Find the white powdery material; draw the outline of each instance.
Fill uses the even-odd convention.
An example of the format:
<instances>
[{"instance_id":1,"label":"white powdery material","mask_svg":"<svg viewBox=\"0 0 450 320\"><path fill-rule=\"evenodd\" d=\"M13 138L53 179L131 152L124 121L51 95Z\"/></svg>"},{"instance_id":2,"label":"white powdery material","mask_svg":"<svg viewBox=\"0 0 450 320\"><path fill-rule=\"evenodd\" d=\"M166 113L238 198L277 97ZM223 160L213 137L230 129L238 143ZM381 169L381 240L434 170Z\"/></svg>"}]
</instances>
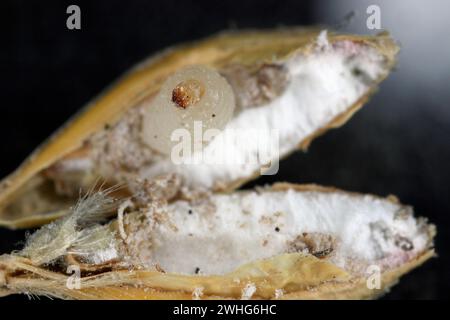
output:
<instances>
[{"instance_id":1,"label":"white powdery material","mask_svg":"<svg viewBox=\"0 0 450 320\"><path fill-rule=\"evenodd\" d=\"M361 77L354 74L355 67L372 79L376 79L385 69L382 63L382 57L371 48L360 48L358 55L348 51L355 50L343 44L336 49L329 46L316 47L317 52L308 56L298 56L287 63L291 81L284 93L267 105L246 109L232 119L220 135L221 139L215 138L203 151L203 159L209 159L197 164L175 164L169 159L156 163L149 168L142 168L140 176L155 176L162 173L175 172L183 176L186 184L195 187L211 188L216 183L226 183L247 177L258 171L263 164L251 160L258 159L258 145L268 146L273 138L272 133L275 129L279 136L279 148L267 149L270 153L264 155L265 160L284 156L295 149L301 141L312 135L350 107L369 90L370 85ZM249 128L258 132L258 143L245 141ZM223 155L232 157L233 161L224 161ZM326 40L326 33L318 39Z\"/></svg>"},{"instance_id":2,"label":"white powdery material","mask_svg":"<svg viewBox=\"0 0 450 320\"><path fill-rule=\"evenodd\" d=\"M372 263L378 261L391 261L404 259L405 252L395 244L395 235L409 239L413 245L413 249L407 253L410 257L426 249L428 238L426 232L410 214L402 218L395 218L396 213L406 208L387 200L369 196L360 196L337 192L299 192L291 190L285 192L275 192L269 191L227 195L215 195L210 199L217 210L210 213L201 212L200 207L191 206L188 202L179 201L167 207L167 223L156 224L152 232L152 259L168 272L195 274L195 270L201 270L202 274L223 274L232 271L242 264L288 252L293 240L304 232L332 235L338 240L333 252L334 262L345 268L348 261L356 259ZM374 225L384 226L383 232L393 235L388 240L378 237L378 230Z\"/></svg>"},{"instance_id":3,"label":"white powdery material","mask_svg":"<svg viewBox=\"0 0 450 320\"><path fill-rule=\"evenodd\" d=\"M95 264L101 264L116 259L119 255L119 253L113 243L109 248L98 250L86 257L90 263Z\"/></svg>"}]
</instances>

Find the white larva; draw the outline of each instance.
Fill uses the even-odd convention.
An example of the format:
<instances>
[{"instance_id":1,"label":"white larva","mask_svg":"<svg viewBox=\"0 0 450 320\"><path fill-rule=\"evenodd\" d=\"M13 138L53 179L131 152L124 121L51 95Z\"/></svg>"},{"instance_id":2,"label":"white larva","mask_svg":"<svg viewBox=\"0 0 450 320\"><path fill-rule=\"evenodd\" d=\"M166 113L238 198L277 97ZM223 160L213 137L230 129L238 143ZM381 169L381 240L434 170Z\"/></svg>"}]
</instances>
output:
<instances>
[{"instance_id":1,"label":"white larva","mask_svg":"<svg viewBox=\"0 0 450 320\"><path fill-rule=\"evenodd\" d=\"M146 106L142 124L142 132L141 136L144 143L151 148L164 154L170 154L173 146L178 142L171 139L173 132L178 129L185 129L190 133L192 142L201 140L204 145L203 135L194 134L194 122L200 122L203 134L207 129L223 129L227 123L232 117L235 106L235 99L233 91L227 80L217 72L205 66L196 65L187 67L175 73L166 80L157 96Z\"/></svg>"}]
</instances>

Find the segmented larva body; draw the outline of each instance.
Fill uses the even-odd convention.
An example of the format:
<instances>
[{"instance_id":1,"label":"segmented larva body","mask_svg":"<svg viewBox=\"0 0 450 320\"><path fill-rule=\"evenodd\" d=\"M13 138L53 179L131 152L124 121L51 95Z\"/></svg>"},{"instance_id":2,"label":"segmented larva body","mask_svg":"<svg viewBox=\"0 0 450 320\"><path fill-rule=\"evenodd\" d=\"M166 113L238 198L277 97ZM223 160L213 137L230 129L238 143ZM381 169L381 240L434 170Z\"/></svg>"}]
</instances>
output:
<instances>
[{"instance_id":1,"label":"segmented larva body","mask_svg":"<svg viewBox=\"0 0 450 320\"><path fill-rule=\"evenodd\" d=\"M235 98L231 87L225 78L215 71L205 66L197 65L187 67L168 77L157 96L145 108L142 126L142 139L151 148L165 154L170 154L172 148L178 141L171 141L171 134L177 129L186 129L194 140L194 122L200 122L203 132L209 129L223 129L232 116L235 106ZM199 137L195 137L198 142Z\"/></svg>"}]
</instances>

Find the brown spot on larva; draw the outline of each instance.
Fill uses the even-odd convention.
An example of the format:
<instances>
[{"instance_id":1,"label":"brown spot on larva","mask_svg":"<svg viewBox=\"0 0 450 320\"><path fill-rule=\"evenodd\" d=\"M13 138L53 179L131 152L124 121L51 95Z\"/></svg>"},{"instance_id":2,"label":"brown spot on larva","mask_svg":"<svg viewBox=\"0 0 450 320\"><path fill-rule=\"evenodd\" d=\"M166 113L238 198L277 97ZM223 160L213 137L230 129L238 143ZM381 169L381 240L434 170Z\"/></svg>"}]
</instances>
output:
<instances>
[{"instance_id":1,"label":"brown spot on larva","mask_svg":"<svg viewBox=\"0 0 450 320\"><path fill-rule=\"evenodd\" d=\"M262 246L264 246L264 247L268 244L268 240L266 239L264 240L263 241Z\"/></svg>"},{"instance_id":2,"label":"brown spot on larva","mask_svg":"<svg viewBox=\"0 0 450 320\"><path fill-rule=\"evenodd\" d=\"M185 109L190 106L198 103L203 96L205 91L205 89L202 83L198 81L193 79L189 79L180 83L173 89L172 94L172 101L179 107Z\"/></svg>"},{"instance_id":3,"label":"brown spot on larva","mask_svg":"<svg viewBox=\"0 0 450 320\"><path fill-rule=\"evenodd\" d=\"M395 239L395 245L405 251L409 251L413 249L414 248L413 244L411 240L405 237L401 236L396 236Z\"/></svg>"}]
</instances>

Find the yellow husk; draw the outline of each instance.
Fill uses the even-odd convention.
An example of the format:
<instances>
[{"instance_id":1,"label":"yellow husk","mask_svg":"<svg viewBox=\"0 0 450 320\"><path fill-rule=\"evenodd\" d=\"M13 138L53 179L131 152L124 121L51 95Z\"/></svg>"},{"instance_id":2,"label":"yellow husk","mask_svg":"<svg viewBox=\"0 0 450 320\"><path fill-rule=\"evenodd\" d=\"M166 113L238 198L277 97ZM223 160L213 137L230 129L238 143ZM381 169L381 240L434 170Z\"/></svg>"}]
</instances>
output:
<instances>
[{"instance_id":1,"label":"yellow husk","mask_svg":"<svg viewBox=\"0 0 450 320\"><path fill-rule=\"evenodd\" d=\"M277 30L226 32L205 40L175 47L153 57L133 69L85 108L32 154L19 168L0 183L0 225L12 228L21 228L37 226L47 223L64 214L71 203L71 199L65 199L51 192L51 186L45 186L46 178L39 173L65 156L82 148L84 141L107 124L114 124L122 117L124 113L144 99L155 94L166 77L184 66L192 64L202 64L219 69L224 66L235 63L252 68L257 68L265 63L282 63L291 57L301 54L307 55L311 51L321 29L313 28L286 28ZM382 80L394 64L398 47L386 32L375 36L360 36L329 33L328 39L331 43L343 40L359 42L374 48L386 58L387 70L374 84L371 92L376 88L376 84ZM299 141L299 147L305 149L314 138L329 129L342 125L368 99L369 93L328 124L303 141ZM231 191L255 176L250 175L223 187L221 191ZM10 210L11 205L19 203L21 210L17 211Z\"/></svg>"}]
</instances>

